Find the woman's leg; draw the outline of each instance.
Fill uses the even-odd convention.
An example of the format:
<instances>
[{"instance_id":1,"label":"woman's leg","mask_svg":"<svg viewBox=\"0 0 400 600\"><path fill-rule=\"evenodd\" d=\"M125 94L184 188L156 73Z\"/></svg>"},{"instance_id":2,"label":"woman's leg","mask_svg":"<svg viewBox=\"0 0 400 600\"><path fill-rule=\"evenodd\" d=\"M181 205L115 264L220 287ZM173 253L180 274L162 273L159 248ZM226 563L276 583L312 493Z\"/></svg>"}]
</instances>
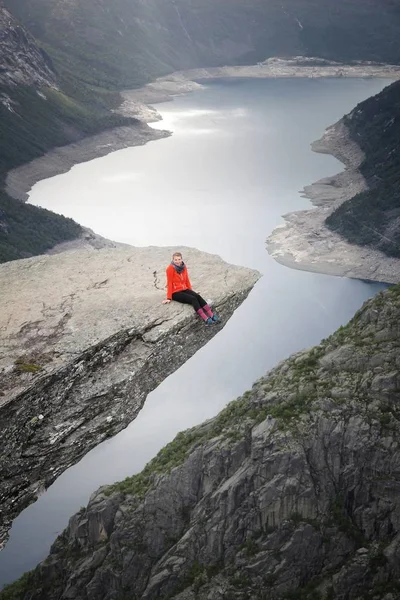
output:
<instances>
[{"instance_id":1,"label":"woman's leg","mask_svg":"<svg viewBox=\"0 0 400 600\"><path fill-rule=\"evenodd\" d=\"M211 308L207 303L202 297L201 295L197 293L192 290L185 290L185 293L192 295L196 297L198 301L200 306L208 316L212 319L216 321L220 320L213 312Z\"/></svg>"},{"instance_id":2,"label":"woman's leg","mask_svg":"<svg viewBox=\"0 0 400 600\"><path fill-rule=\"evenodd\" d=\"M191 304L196 312L205 322L209 317L203 309L197 297L197 294L193 293L187 293L192 291L190 290L186 290L184 291L176 292L172 294L172 299L181 303L187 304Z\"/></svg>"}]
</instances>

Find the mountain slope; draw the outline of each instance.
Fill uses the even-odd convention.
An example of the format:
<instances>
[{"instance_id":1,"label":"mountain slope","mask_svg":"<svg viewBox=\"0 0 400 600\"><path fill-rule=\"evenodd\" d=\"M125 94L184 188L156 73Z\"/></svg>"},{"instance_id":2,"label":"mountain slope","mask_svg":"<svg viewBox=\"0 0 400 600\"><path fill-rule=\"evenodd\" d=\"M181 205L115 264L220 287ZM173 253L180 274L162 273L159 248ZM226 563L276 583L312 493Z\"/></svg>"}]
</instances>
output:
<instances>
[{"instance_id":1,"label":"mountain slope","mask_svg":"<svg viewBox=\"0 0 400 600\"><path fill-rule=\"evenodd\" d=\"M203 0L100 0L73 1L45 0L6 0L7 6L30 30L52 57L60 75L77 78L104 87L124 87L140 85L157 76L176 70L199 66L208 66L262 60L273 55L292 55L301 54L341 60L375 60L389 62L400 62L400 54L397 39L400 28L400 12L396 4L390 0L341 0L334 2L330 0Z\"/></svg>"},{"instance_id":2,"label":"mountain slope","mask_svg":"<svg viewBox=\"0 0 400 600\"><path fill-rule=\"evenodd\" d=\"M369 185L370 189L356 196L343 204L327 218L326 224L333 230L341 234L352 243L374 247L390 256L400 258L400 148L399 144L400 134L400 82L396 82L375 96L361 103L348 115L343 119L352 137L364 152L366 157L360 168Z\"/></svg>"},{"instance_id":3,"label":"mountain slope","mask_svg":"<svg viewBox=\"0 0 400 600\"><path fill-rule=\"evenodd\" d=\"M400 286L396 286L366 303L349 324L313 349L296 354L280 364L212 420L178 435L141 473L113 486L100 489L90 500L89 505L72 518L66 531L56 540L47 559L39 567L0 594L1 600L74 598L105 600L128 598L194 600L279 600L396 600L399 596L400 535L399 456L400 429L399 394Z\"/></svg>"},{"instance_id":4,"label":"mountain slope","mask_svg":"<svg viewBox=\"0 0 400 600\"><path fill-rule=\"evenodd\" d=\"M63 143L65 139L53 122L50 131L45 132L51 118L53 99L58 93L56 86L56 76L50 59L38 46L30 34L21 26L0 1L0 187L1 187L6 170L36 156L57 143ZM0 262L21 258L43 252L60 242L78 237L82 231L80 226L71 220L42 209L25 205L10 198L4 191L0 189ZM39 89L48 89L48 97L44 95Z\"/></svg>"}]
</instances>

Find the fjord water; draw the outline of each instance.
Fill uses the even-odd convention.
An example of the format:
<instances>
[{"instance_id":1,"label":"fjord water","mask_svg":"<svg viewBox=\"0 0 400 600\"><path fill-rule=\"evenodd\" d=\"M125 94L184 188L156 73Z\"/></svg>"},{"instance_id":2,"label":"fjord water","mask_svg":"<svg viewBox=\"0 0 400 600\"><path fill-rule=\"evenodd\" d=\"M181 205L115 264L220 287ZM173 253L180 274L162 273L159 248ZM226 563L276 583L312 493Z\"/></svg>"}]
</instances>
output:
<instances>
[{"instance_id":1,"label":"fjord water","mask_svg":"<svg viewBox=\"0 0 400 600\"><path fill-rule=\"evenodd\" d=\"M114 152L108 156L75 166L69 173L39 182L30 193L31 202L71 217L107 238L135 245L155 245L190 246L221 255L226 261L258 269L264 275L250 295L219 334L149 396L139 417L123 432L94 449L76 465L65 472L39 500L23 512L14 522L9 543L0 555L0 585L11 581L35 565L47 555L51 543L66 525L70 516L84 504L96 488L137 472L179 431L213 416L230 401L250 387L254 381L290 353L317 343L349 319L364 301L382 289L382 285L293 270L276 263L265 250L265 240L274 227L282 223L282 214L311 206L298 192L307 184L341 170L342 165L332 157L313 153L309 144L321 136L326 128L364 99L380 91L389 82L381 80L293 79L289 80L230 80L209 84L202 90L157 106L164 120L154 126L173 130L173 136L147 145Z\"/></svg>"}]
</instances>

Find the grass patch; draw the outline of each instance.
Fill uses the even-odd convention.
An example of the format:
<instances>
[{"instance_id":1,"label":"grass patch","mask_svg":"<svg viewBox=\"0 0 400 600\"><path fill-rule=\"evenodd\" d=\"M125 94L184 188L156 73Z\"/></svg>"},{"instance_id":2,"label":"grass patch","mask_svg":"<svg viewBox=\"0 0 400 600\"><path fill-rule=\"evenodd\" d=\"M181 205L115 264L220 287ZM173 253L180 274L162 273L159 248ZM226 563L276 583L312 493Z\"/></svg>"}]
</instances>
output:
<instances>
[{"instance_id":1,"label":"grass patch","mask_svg":"<svg viewBox=\"0 0 400 600\"><path fill-rule=\"evenodd\" d=\"M27 363L20 359L16 359L14 366L14 369L19 372L25 373L29 373L33 374L37 373L43 369L40 365L33 363Z\"/></svg>"},{"instance_id":2,"label":"grass patch","mask_svg":"<svg viewBox=\"0 0 400 600\"><path fill-rule=\"evenodd\" d=\"M312 401L312 397L308 394L297 393L293 398L286 402L269 407L269 412L272 417L280 421L281 423L286 425L294 421L298 420L300 416L310 411Z\"/></svg>"},{"instance_id":3,"label":"grass patch","mask_svg":"<svg viewBox=\"0 0 400 600\"><path fill-rule=\"evenodd\" d=\"M210 423L181 432L176 436L174 440L162 449L153 460L146 465L142 472L110 486L103 492L109 495L114 492L135 495L142 499L150 487L154 474L167 474L175 467L181 465L196 447L210 439L220 436L224 433L228 434L229 427L243 421L247 416L251 418L252 412L248 395L232 402Z\"/></svg>"},{"instance_id":4,"label":"grass patch","mask_svg":"<svg viewBox=\"0 0 400 600\"><path fill-rule=\"evenodd\" d=\"M251 557L256 555L260 550L259 544L252 538L248 538L240 548L244 552L247 557Z\"/></svg>"},{"instance_id":5,"label":"grass patch","mask_svg":"<svg viewBox=\"0 0 400 600\"><path fill-rule=\"evenodd\" d=\"M0 600L22 600L29 591L35 589L35 578L32 571L26 573L16 581L11 584L5 586L1 592L0 590Z\"/></svg>"}]
</instances>

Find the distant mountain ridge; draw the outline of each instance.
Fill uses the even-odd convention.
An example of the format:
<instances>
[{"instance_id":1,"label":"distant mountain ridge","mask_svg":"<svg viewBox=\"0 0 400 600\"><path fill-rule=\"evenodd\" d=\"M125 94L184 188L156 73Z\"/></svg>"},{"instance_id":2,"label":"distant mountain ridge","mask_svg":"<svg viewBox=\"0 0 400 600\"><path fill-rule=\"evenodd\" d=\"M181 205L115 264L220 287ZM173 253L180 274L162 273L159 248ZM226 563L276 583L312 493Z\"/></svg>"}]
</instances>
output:
<instances>
[{"instance_id":1,"label":"distant mountain ridge","mask_svg":"<svg viewBox=\"0 0 400 600\"><path fill-rule=\"evenodd\" d=\"M119 88L144 84L153 78L175 70L227 64L252 63L276 55L294 55L317 56L341 61L368 60L396 63L400 62L400 51L397 40L400 29L400 9L393 0L279 0L135 0L69 0L5 0L5 5L24 24L51 56L60 75L73 76L86 82L106 87Z\"/></svg>"}]
</instances>

